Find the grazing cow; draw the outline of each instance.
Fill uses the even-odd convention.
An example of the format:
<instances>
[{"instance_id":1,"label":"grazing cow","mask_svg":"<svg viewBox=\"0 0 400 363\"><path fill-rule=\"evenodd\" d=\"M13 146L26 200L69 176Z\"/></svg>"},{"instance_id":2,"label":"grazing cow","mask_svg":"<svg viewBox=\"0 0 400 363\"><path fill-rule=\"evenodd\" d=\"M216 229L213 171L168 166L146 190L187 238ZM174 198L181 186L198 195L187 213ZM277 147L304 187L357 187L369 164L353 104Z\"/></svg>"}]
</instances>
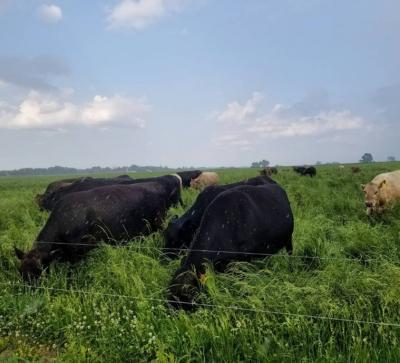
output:
<instances>
[{"instance_id":1,"label":"grazing cow","mask_svg":"<svg viewBox=\"0 0 400 363\"><path fill-rule=\"evenodd\" d=\"M339 165L338 168L340 171L344 171L345 167L344 165Z\"/></svg>"},{"instance_id":2,"label":"grazing cow","mask_svg":"<svg viewBox=\"0 0 400 363\"><path fill-rule=\"evenodd\" d=\"M308 166L310 167L306 167L306 168L302 175L310 175L308 176L312 177L316 176L316 168L313 166Z\"/></svg>"},{"instance_id":3,"label":"grazing cow","mask_svg":"<svg viewBox=\"0 0 400 363\"><path fill-rule=\"evenodd\" d=\"M213 172L203 172L196 178L191 180L190 185L190 187L199 190L203 190L205 187L213 185L217 185L219 182L219 177L217 173Z\"/></svg>"},{"instance_id":4,"label":"grazing cow","mask_svg":"<svg viewBox=\"0 0 400 363\"><path fill-rule=\"evenodd\" d=\"M177 257L182 249L189 247L195 233L200 225L201 219L207 206L215 199L216 196L225 191L242 185L252 185L275 184L275 181L267 176L259 176L230 184L218 186L210 186L206 188L197 196L196 200L190 209L185 212L179 219L178 216L174 216L168 225L164 233L165 243L165 254L170 257Z\"/></svg>"},{"instance_id":5,"label":"grazing cow","mask_svg":"<svg viewBox=\"0 0 400 363\"><path fill-rule=\"evenodd\" d=\"M361 172L361 168L356 166L352 166L351 169L352 173L357 173Z\"/></svg>"},{"instance_id":6,"label":"grazing cow","mask_svg":"<svg viewBox=\"0 0 400 363\"><path fill-rule=\"evenodd\" d=\"M80 181L86 179L94 179L90 177L81 177L79 178L72 178L60 180L55 181L49 184L43 194L37 194L35 198L36 201L40 209L45 209L43 206L43 202L48 195L62 188L70 185L74 183L75 182Z\"/></svg>"},{"instance_id":7,"label":"grazing cow","mask_svg":"<svg viewBox=\"0 0 400 363\"><path fill-rule=\"evenodd\" d=\"M189 249L188 255L182 262L181 266L175 273L169 287L169 294L168 299L172 306L187 309L193 308L192 303L199 286L199 280L205 272L204 263L208 261L212 263L217 271L223 271L229 262L248 260L255 257L259 254L274 254L285 247L290 255L292 251L293 216L288 198L284 190L277 184L266 184L257 186L239 186L221 193L213 200L204 213L200 226ZM192 272L193 267L196 273Z\"/></svg>"},{"instance_id":8,"label":"grazing cow","mask_svg":"<svg viewBox=\"0 0 400 363\"><path fill-rule=\"evenodd\" d=\"M306 167L302 166L293 166L293 169L296 173L301 174L305 171Z\"/></svg>"},{"instance_id":9,"label":"grazing cow","mask_svg":"<svg viewBox=\"0 0 400 363\"><path fill-rule=\"evenodd\" d=\"M25 280L35 280L50 263L55 260L74 262L78 260L102 241L112 244L118 241L128 241L137 236L147 234L160 228L168 208L179 201L181 190L181 178L177 175L160 177L157 181L127 185L114 185L101 187L90 190L68 194L56 204L47 222L39 234L30 251L25 253L15 248L16 255L21 261L20 272Z\"/></svg>"},{"instance_id":10,"label":"grazing cow","mask_svg":"<svg viewBox=\"0 0 400 363\"><path fill-rule=\"evenodd\" d=\"M378 213L382 212L389 206L400 199L400 170L384 173L378 175L370 182L362 186L364 193L365 200L366 212L369 216L372 213Z\"/></svg>"},{"instance_id":11,"label":"grazing cow","mask_svg":"<svg viewBox=\"0 0 400 363\"><path fill-rule=\"evenodd\" d=\"M260 175L265 176L272 176L272 174L276 174L278 173L278 169L275 167L266 167L260 171Z\"/></svg>"},{"instance_id":12,"label":"grazing cow","mask_svg":"<svg viewBox=\"0 0 400 363\"><path fill-rule=\"evenodd\" d=\"M182 182L183 188L188 188L190 187L190 183L192 179L195 179L200 176L201 173L202 175L202 171L198 170L193 170L191 171L187 171L177 172L178 175L182 178Z\"/></svg>"},{"instance_id":13,"label":"grazing cow","mask_svg":"<svg viewBox=\"0 0 400 363\"><path fill-rule=\"evenodd\" d=\"M299 174L305 176L305 175L309 175L311 177L316 176L316 168L313 166L295 166L294 168L293 166L293 170Z\"/></svg>"},{"instance_id":14,"label":"grazing cow","mask_svg":"<svg viewBox=\"0 0 400 363\"><path fill-rule=\"evenodd\" d=\"M67 195L76 192L85 191L93 189L99 187L111 185L117 185L134 184L147 182L156 181L164 177L156 177L137 179L133 179L129 177L118 177L116 178L92 178L88 180L84 180L78 181L70 185L60 189L50 194L43 200L43 204L44 208L50 211L53 209L56 203Z\"/></svg>"}]
</instances>

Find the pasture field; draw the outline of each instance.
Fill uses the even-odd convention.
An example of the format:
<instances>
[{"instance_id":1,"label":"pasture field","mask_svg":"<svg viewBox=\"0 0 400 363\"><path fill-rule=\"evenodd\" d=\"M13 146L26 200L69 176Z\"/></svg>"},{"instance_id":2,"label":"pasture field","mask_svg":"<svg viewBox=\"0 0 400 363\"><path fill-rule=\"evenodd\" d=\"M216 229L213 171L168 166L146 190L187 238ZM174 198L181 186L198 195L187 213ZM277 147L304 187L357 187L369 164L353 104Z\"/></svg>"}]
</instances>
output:
<instances>
[{"instance_id":1,"label":"pasture field","mask_svg":"<svg viewBox=\"0 0 400 363\"><path fill-rule=\"evenodd\" d=\"M13 245L27 251L49 214L39 211L34 201L35 194L43 191L48 183L61 177L0 178L0 361L69 362L295 362L400 362L400 205L381 216L372 219L365 215L360 184L367 182L379 173L400 168L400 163L375 163L361 166L362 173L352 174L348 165L342 171L335 166L319 166L317 178L302 177L285 167L274 177L287 191L295 217L294 253L291 258L283 251L274 257L255 260L251 263L232 263L227 273L214 274L210 268L199 302L217 306L200 308L192 313L171 310L164 302L166 288L179 261L167 261L159 248L163 246L162 232L139 239L124 247L101 246L80 263L71 267L64 264L54 266L44 275L36 289L21 286ZM233 182L258 174L256 169L218 169L223 183ZM197 192L187 190L182 194L187 209L195 199ZM170 209L169 217L183 213L183 208ZM374 324L370 322L386 322L394 325Z\"/></svg>"}]
</instances>

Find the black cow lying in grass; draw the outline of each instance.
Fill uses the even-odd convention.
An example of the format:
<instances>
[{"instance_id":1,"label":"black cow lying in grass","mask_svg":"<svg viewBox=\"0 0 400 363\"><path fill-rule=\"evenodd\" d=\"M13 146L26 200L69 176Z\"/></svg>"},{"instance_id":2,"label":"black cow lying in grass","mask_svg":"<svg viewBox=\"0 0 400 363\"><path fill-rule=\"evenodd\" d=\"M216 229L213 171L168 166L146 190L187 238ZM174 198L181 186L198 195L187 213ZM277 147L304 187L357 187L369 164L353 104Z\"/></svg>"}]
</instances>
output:
<instances>
[{"instance_id":1,"label":"black cow lying in grass","mask_svg":"<svg viewBox=\"0 0 400 363\"><path fill-rule=\"evenodd\" d=\"M165 243L165 254L171 258L176 257L179 255L181 249L188 248L192 241L195 233L199 227L204 212L210 203L214 200L216 196L225 191L241 185L253 185L253 186L271 183L275 183L276 182L267 176L260 176L258 177L251 178L235 183L217 186L210 186L204 189L198 196L192 207L188 210L179 218L176 216L173 217L164 233Z\"/></svg>"},{"instance_id":2,"label":"black cow lying in grass","mask_svg":"<svg viewBox=\"0 0 400 363\"><path fill-rule=\"evenodd\" d=\"M202 171L198 170L191 170L193 171L189 171L177 172L177 173L182 179L182 184L184 188L188 188L190 187L190 183L192 179L195 179L202 174Z\"/></svg>"},{"instance_id":3,"label":"black cow lying in grass","mask_svg":"<svg viewBox=\"0 0 400 363\"><path fill-rule=\"evenodd\" d=\"M311 177L316 176L316 168L312 166L294 166L293 169L296 172L301 175L306 176L304 175L308 175Z\"/></svg>"},{"instance_id":4,"label":"black cow lying in grass","mask_svg":"<svg viewBox=\"0 0 400 363\"><path fill-rule=\"evenodd\" d=\"M168 300L172 306L190 309L194 307L193 300L199 289L199 279L205 272L204 263L208 261L213 264L217 271L223 271L228 263L232 261L243 261L256 257L256 253L267 254L275 254L284 247L291 255L292 247L293 217L289 201L285 191L277 184L266 184L257 186L239 186L220 193L205 210L199 229L190 246L187 257L183 261L180 268L176 272L170 284ZM191 272L194 267L195 273Z\"/></svg>"},{"instance_id":5,"label":"black cow lying in grass","mask_svg":"<svg viewBox=\"0 0 400 363\"><path fill-rule=\"evenodd\" d=\"M117 241L128 241L134 237L147 234L160 228L169 206L176 204L180 198L181 188L181 178L175 174L158 178L157 182L151 182L128 185L114 185L97 188L87 191L72 193L66 196L56 205L47 222L39 234L30 251L26 254L16 248L17 257L21 260L20 272L25 280L38 278L43 270L54 260L75 262L82 258L86 253L103 241L111 244Z\"/></svg>"},{"instance_id":6,"label":"black cow lying in grass","mask_svg":"<svg viewBox=\"0 0 400 363\"><path fill-rule=\"evenodd\" d=\"M164 176L138 179L133 179L128 176L122 176L115 178L86 178L82 180L76 182L68 186L59 189L50 194L43 199L43 208L51 211L54 207L58 201L59 201L69 194L82 191L87 191L96 188L105 186L118 185L127 185L154 181L163 180Z\"/></svg>"}]
</instances>

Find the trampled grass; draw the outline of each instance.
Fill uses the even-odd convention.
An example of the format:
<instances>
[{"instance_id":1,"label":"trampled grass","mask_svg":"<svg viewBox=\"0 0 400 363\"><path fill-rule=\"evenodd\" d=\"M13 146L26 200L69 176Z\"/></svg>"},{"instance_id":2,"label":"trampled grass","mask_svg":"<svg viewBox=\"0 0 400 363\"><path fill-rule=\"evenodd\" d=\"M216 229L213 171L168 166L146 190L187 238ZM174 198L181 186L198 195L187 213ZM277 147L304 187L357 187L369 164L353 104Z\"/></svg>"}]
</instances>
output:
<instances>
[{"instance_id":1,"label":"trampled grass","mask_svg":"<svg viewBox=\"0 0 400 363\"><path fill-rule=\"evenodd\" d=\"M157 247L163 246L162 233L136 240L124 247L101 246L80 263L73 266L61 264L52 267L49 273L44 275L37 289L21 287L12 245L27 250L46 220L47 213L39 212L33 197L56 177L0 179L0 342L0 361L17 362L20 357L29 361L92 362L150 361L171 362L226 362L249 361L272 362L394 362L400 360L400 205L378 218L371 219L364 212L360 185L381 172L400 168L400 163L375 163L362 166L362 173L352 174L349 167L341 170L334 166L321 166L315 179L298 176L289 168L281 170L275 178L287 191L295 215L294 256L290 258L283 252L270 258L255 260L251 263L233 263L225 274L214 274L209 268L201 302L217 306L201 308L192 313L171 310L165 303L165 290L180 261L166 261ZM258 174L254 169L219 170L223 183L232 182ZM184 200L187 207L194 201L198 192L184 191ZM394 323L399 326L377 325L359 321ZM169 216L183 213L183 208L170 209ZM227 307L240 307L248 311L237 310Z\"/></svg>"}]
</instances>

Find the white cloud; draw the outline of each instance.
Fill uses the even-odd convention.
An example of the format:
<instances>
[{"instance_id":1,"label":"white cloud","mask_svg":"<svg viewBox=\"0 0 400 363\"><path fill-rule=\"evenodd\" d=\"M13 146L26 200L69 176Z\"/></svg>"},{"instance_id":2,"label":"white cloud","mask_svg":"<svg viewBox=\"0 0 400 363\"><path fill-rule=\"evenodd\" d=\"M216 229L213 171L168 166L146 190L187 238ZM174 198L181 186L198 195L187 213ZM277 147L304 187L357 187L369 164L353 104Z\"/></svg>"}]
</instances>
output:
<instances>
[{"instance_id":1,"label":"white cloud","mask_svg":"<svg viewBox=\"0 0 400 363\"><path fill-rule=\"evenodd\" d=\"M250 145L250 141L241 137L240 135L229 134L218 137L214 141L214 143L219 146L229 144L227 145L236 146L240 146L244 147Z\"/></svg>"},{"instance_id":2,"label":"white cloud","mask_svg":"<svg viewBox=\"0 0 400 363\"><path fill-rule=\"evenodd\" d=\"M229 103L224 111L217 116L218 121L225 122L230 122L241 123L247 121L251 117L255 115L257 105L262 101L262 96L259 92L254 92L251 98L242 105L240 103L236 102Z\"/></svg>"},{"instance_id":3,"label":"white cloud","mask_svg":"<svg viewBox=\"0 0 400 363\"><path fill-rule=\"evenodd\" d=\"M349 110L339 111L330 110L321 112L312 116L303 116L287 118L280 117L279 113L273 112L258 119L254 120L253 125L246 129L247 132L253 133L265 138L305 136L319 135L335 131L341 131L359 129L366 125L365 121L360 117L352 114Z\"/></svg>"},{"instance_id":4,"label":"white cloud","mask_svg":"<svg viewBox=\"0 0 400 363\"><path fill-rule=\"evenodd\" d=\"M145 117L150 108L145 99L139 99L117 95L110 97L96 95L91 101L81 104L76 104L68 99L71 94L70 90L55 96L35 91L30 91L28 95L16 106L4 104L0 104L0 128L19 129L56 129L76 125L83 125L101 127L116 125L122 125L130 127L145 127Z\"/></svg>"},{"instance_id":5,"label":"white cloud","mask_svg":"<svg viewBox=\"0 0 400 363\"><path fill-rule=\"evenodd\" d=\"M354 130L365 129L369 129L370 125L361 117L354 114L349 110L345 109L337 109L333 108L325 110L318 109L314 104L311 108L303 107L298 108L298 103L290 108L281 104L277 104L268 112L262 113L259 108L262 98L261 94L255 93L243 105L238 102L232 102L227 105L226 109L216 115L216 120L223 126L219 136L213 140L217 146L246 147L259 143L266 139L271 139L312 136L319 136L324 135L332 137L338 133Z\"/></svg>"},{"instance_id":6,"label":"white cloud","mask_svg":"<svg viewBox=\"0 0 400 363\"><path fill-rule=\"evenodd\" d=\"M112 8L107 18L107 21L110 29L115 29L120 28L127 29L142 30L160 19L170 13L179 11L182 3L187 0L120 0L119 3Z\"/></svg>"},{"instance_id":7,"label":"white cloud","mask_svg":"<svg viewBox=\"0 0 400 363\"><path fill-rule=\"evenodd\" d=\"M81 113L81 118L84 123L88 125L98 125L111 123L117 121L121 123L133 125L140 127L144 127L145 123L143 116L148 110L148 106L144 99L137 99L129 98L118 95L116 95L110 98L104 96L96 95L91 102L86 104Z\"/></svg>"},{"instance_id":8,"label":"white cloud","mask_svg":"<svg viewBox=\"0 0 400 363\"><path fill-rule=\"evenodd\" d=\"M53 4L43 4L39 7L38 12L40 18L49 23L55 23L59 22L62 18L63 17L61 8L60 7Z\"/></svg>"}]
</instances>

